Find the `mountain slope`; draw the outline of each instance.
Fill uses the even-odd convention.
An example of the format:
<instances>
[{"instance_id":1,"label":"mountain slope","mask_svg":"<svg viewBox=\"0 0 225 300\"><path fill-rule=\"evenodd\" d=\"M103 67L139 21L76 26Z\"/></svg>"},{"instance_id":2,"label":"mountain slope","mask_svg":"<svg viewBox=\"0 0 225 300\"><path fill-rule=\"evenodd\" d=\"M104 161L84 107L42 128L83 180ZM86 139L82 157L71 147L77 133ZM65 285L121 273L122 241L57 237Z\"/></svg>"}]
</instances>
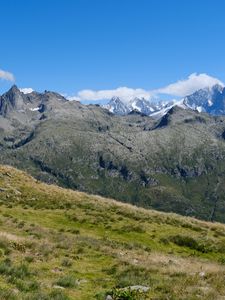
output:
<instances>
[{"instance_id":1,"label":"mountain slope","mask_svg":"<svg viewBox=\"0 0 225 300\"><path fill-rule=\"evenodd\" d=\"M224 278L225 274L224 257L224 235L225 227L221 224L213 224L175 215L146 210L107 199L40 183L24 173L10 167L0 166L1 221L0 226L0 275L0 296L1 300L22 299L72 299L87 300L92 299L105 300L107 294L111 293L114 287L120 288L137 285L150 287L145 299L166 299L169 294L171 299L195 299L197 294L199 299L222 299L225 295ZM120 290L113 292L119 294Z\"/></svg>"},{"instance_id":2,"label":"mountain slope","mask_svg":"<svg viewBox=\"0 0 225 300\"><path fill-rule=\"evenodd\" d=\"M15 107L7 116L0 116L0 162L18 167L27 171L38 179L63 186L109 197L141 206L166 211L171 211L208 220L215 220L225 222L224 208L225 204L225 197L223 181L225 174L225 118L212 116L191 110L174 107L169 110L165 116L158 120L141 114L135 113L124 116L117 116L98 106L91 105L85 106L76 101L70 102L52 92L46 92L38 95L22 95L24 108L22 112ZM44 104L44 109L30 111L30 102L34 108ZM9 95L5 95L3 99L10 99ZM27 96L31 101L26 103Z\"/></svg>"}]
</instances>

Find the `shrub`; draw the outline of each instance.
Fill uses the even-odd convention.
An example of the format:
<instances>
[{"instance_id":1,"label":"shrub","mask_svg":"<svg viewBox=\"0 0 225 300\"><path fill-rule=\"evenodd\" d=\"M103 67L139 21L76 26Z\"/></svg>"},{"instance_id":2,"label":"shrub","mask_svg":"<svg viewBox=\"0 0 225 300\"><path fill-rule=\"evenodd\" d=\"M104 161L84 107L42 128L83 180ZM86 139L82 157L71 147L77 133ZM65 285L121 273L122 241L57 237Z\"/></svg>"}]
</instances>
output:
<instances>
[{"instance_id":1,"label":"shrub","mask_svg":"<svg viewBox=\"0 0 225 300\"><path fill-rule=\"evenodd\" d=\"M0 274L6 275L10 274L11 266L11 261L8 259L5 260L0 263Z\"/></svg>"},{"instance_id":2,"label":"shrub","mask_svg":"<svg viewBox=\"0 0 225 300\"><path fill-rule=\"evenodd\" d=\"M26 256L25 259L26 262L30 263L34 261L34 257L32 256Z\"/></svg>"},{"instance_id":3,"label":"shrub","mask_svg":"<svg viewBox=\"0 0 225 300\"><path fill-rule=\"evenodd\" d=\"M64 260L63 258L61 265L65 267L71 267L72 265L72 261L66 258Z\"/></svg>"},{"instance_id":4,"label":"shrub","mask_svg":"<svg viewBox=\"0 0 225 300\"><path fill-rule=\"evenodd\" d=\"M114 275L116 279L117 287L122 288L133 285L151 285L152 281L151 277L149 272L143 268L135 266L130 266L128 267L127 267L123 270L117 274Z\"/></svg>"},{"instance_id":5,"label":"shrub","mask_svg":"<svg viewBox=\"0 0 225 300\"><path fill-rule=\"evenodd\" d=\"M42 256L45 256L43 257L47 258L54 253L54 249L53 245L50 244L46 242L46 243L41 244L40 247L39 251L41 252Z\"/></svg>"},{"instance_id":6,"label":"shrub","mask_svg":"<svg viewBox=\"0 0 225 300\"><path fill-rule=\"evenodd\" d=\"M224 266L225 264L225 258L223 257L222 256L219 260L219 263L223 264Z\"/></svg>"},{"instance_id":7,"label":"shrub","mask_svg":"<svg viewBox=\"0 0 225 300\"><path fill-rule=\"evenodd\" d=\"M57 280L56 284L62 287L68 288L72 288L77 286L77 282L75 278L73 278L75 277L71 275L67 275L63 277L62 277Z\"/></svg>"},{"instance_id":8,"label":"shrub","mask_svg":"<svg viewBox=\"0 0 225 300\"><path fill-rule=\"evenodd\" d=\"M24 298L22 299L27 300L69 300L71 299L67 296L61 291L55 290L57 291L53 291L49 294L48 294L41 292L32 293ZM19 298L14 298L17 299ZM9 299L11 300L11 298Z\"/></svg>"},{"instance_id":9,"label":"shrub","mask_svg":"<svg viewBox=\"0 0 225 300\"><path fill-rule=\"evenodd\" d=\"M58 291L54 291L52 292L51 292L49 296L49 300L69 300L70 298L63 293L64 292Z\"/></svg>"},{"instance_id":10,"label":"shrub","mask_svg":"<svg viewBox=\"0 0 225 300\"><path fill-rule=\"evenodd\" d=\"M132 290L128 288L129 289L113 289L109 294L112 296L113 300L142 300L147 299L147 295L141 291L137 290Z\"/></svg>"},{"instance_id":11,"label":"shrub","mask_svg":"<svg viewBox=\"0 0 225 300\"><path fill-rule=\"evenodd\" d=\"M17 242L12 242L12 245L13 249L14 249L21 252L25 252L26 248L25 245Z\"/></svg>"},{"instance_id":12,"label":"shrub","mask_svg":"<svg viewBox=\"0 0 225 300\"><path fill-rule=\"evenodd\" d=\"M10 283L14 283L19 290L23 292L28 292L35 291L39 289L39 283L35 281L26 281L18 279L14 279L14 281Z\"/></svg>"},{"instance_id":13,"label":"shrub","mask_svg":"<svg viewBox=\"0 0 225 300\"><path fill-rule=\"evenodd\" d=\"M161 237L163 238L160 238L160 242L164 244L164 245L168 245L169 243L169 239L165 237Z\"/></svg>"},{"instance_id":14,"label":"shrub","mask_svg":"<svg viewBox=\"0 0 225 300\"><path fill-rule=\"evenodd\" d=\"M106 293L102 291L100 293L99 291L96 295L95 293L95 296L94 296L96 300L105 300L107 295L110 293Z\"/></svg>"},{"instance_id":15,"label":"shrub","mask_svg":"<svg viewBox=\"0 0 225 300\"><path fill-rule=\"evenodd\" d=\"M9 254L11 250L10 249L10 242L4 237L0 237L0 249L2 249L5 255L8 255Z\"/></svg>"},{"instance_id":16,"label":"shrub","mask_svg":"<svg viewBox=\"0 0 225 300\"><path fill-rule=\"evenodd\" d=\"M0 289L0 299L3 300L17 300L18 298L14 291L10 289Z\"/></svg>"},{"instance_id":17,"label":"shrub","mask_svg":"<svg viewBox=\"0 0 225 300\"><path fill-rule=\"evenodd\" d=\"M72 229L70 232L77 235L80 234L80 230L78 229Z\"/></svg>"},{"instance_id":18,"label":"shrub","mask_svg":"<svg viewBox=\"0 0 225 300\"><path fill-rule=\"evenodd\" d=\"M76 252L78 254L83 254L85 251L86 250L82 247L79 247Z\"/></svg>"},{"instance_id":19,"label":"shrub","mask_svg":"<svg viewBox=\"0 0 225 300\"><path fill-rule=\"evenodd\" d=\"M23 228L25 225L25 223L26 222L22 221L20 223L19 222L17 227L19 228Z\"/></svg>"},{"instance_id":20,"label":"shrub","mask_svg":"<svg viewBox=\"0 0 225 300\"><path fill-rule=\"evenodd\" d=\"M23 279L30 276L31 274L26 264L22 263L20 265L14 266L12 264L10 260L8 258L0 263L0 274L2 274L10 277L10 279L12 282L14 278L19 279Z\"/></svg>"},{"instance_id":21,"label":"shrub","mask_svg":"<svg viewBox=\"0 0 225 300\"><path fill-rule=\"evenodd\" d=\"M29 270L27 265L23 263L19 264L21 265L11 267L9 274L10 275L13 277L23 279L30 276L31 274Z\"/></svg>"},{"instance_id":22,"label":"shrub","mask_svg":"<svg viewBox=\"0 0 225 300\"><path fill-rule=\"evenodd\" d=\"M135 225L131 224L130 225L126 225L122 226L119 230L119 232L134 232L141 233L145 233L145 231L143 227L139 225Z\"/></svg>"},{"instance_id":23,"label":"shrub","mask_svg":"<svg viewBox=\"0 0 225 300\"><path fill-rule=\"evenodd\" d=\"M196 250L203 253L207 253L212 251L211 247L206 244L195 239L193 237L180 235L170 236L170 241L179 246L187 247L191 249Z\"/></svg>"},{"instance_id":24,"label":"shrub","mask_svg":"<svg viewBox=\"0 0 225 300\"><path fill-rule=\"evenodd\" d=\"M73 245L72 239L71 241L67 236L63 235L59 235L61 236L58 236L56 246L56 248L61 249L67 249L65 250L71 249L71 248Z\"/></svg>"}]
</instances>

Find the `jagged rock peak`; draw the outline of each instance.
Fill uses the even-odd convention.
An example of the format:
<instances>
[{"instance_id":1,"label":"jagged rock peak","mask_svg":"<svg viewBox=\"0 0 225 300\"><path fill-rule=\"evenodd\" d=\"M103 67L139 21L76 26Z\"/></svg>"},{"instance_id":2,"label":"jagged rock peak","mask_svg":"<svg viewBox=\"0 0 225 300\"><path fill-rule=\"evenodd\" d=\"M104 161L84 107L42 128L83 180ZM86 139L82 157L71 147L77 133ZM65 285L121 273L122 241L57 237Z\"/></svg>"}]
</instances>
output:
<instances>
[{"instance_id":1,"label":"jagged rock peak","mask_svg":"<svg viewBox=\"0 0 225 300\"><path fill-rule=\"evenodd\" d=\"M0 115L6 116L9 112L15 109L18 110L23 109L24 102L23 93L22 94L16 85L13 85L8 92L7 92L0 97Z\"/></svg>"},{"instance_id":2,"label":"jagged rock peak","mask_svg":"<svg viewBox=\"0 0 225 300\"><path fill-rule=\"evenodd\" d=\"M14 94L21 94L21 92L17 86L17 85L14 84L5 94L11 94L9 93Z\"/></svg>"}]
</instances>

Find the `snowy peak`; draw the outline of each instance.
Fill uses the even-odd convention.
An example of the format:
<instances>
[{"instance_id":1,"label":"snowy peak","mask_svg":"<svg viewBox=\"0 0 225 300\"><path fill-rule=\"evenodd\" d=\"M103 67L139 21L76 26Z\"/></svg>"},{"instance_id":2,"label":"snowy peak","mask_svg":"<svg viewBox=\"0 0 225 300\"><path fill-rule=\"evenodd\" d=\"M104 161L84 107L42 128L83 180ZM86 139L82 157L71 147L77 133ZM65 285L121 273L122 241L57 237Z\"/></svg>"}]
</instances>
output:
<instances>
[{"instance_id":1,"label":"snowy peak","mask_svg":"<svg viewBox=\"0 0 225 300\"><path fill-rule=\"evenodd\" d=\"M118 115L126 115L132 112L133 111L137 113L138 112L145 115L152 116L157 118L162 116L167 113L169 109L170 109L174 106L177 105L183 108L186 108L186 106L183 102L183 100L179 101L175 100L164 101L160 100L149 101L144 98L134 98L127 102L122 101L119 97L113 97L107 105L103 105L103 107L107 109L111 112Z\"/></svg>"},{"instance_id":2,"label":"snowy peak","mask_svg":"<svg viewBox=\"0 0 225 300\"><path fill-rule=\"evenodd\" d=\"M157 109L155 105L150 103L150 102L143 98L135 98L126 103L125 103L118 97L113 97L107 105L103 105L103 107L107 109L111 112L118 115L126 115L131 112L134 111L139 112L146 115L150 115L152 113Z\"/></svg>"},{"instance_id":3,"label":"snowy peak","mask_svg":"<svg viewBox=\"0 0 225 300\"><path fill-rule=\"evenodd\" d=\"M160 117L167 113L174 105L183 106L184 109L187 106L183 104L183 100L178 102L173 100L167 101L154 101L150 102L144 98L134 98L125 104L120 98L116 97L115 97L110 100L110 102L106 105L103 106L111 112L118 115L125 115L132 112L132 111L141 113L142 114L155 117Z\"/></svg>"},{"instance_id":4,"label":"snowy peak","mask_svg":"<svg viewBox=\"0 0 225 300\"><path fill-rule=\"evenodd\" d=\"M151 116L155 118L160 118L167 114L172 108L177 107L183 109L188 109L187 105L185 105L183 99L179 101L171 101L167 103L162 102L161 107L159 106L158 105L159 109L152 113Z\"/></svg>"},{"instance_id":5,"label":"snowy peak","mask_svg":"<svg viewBox=\"0 0 225 300\"><path fill-rule=\"evenodd\" d=\"M103 107L107 109L111 112L117 115L125 115L129 113L130 111L129 109L123 101L118 97L113 97L108 104L103 106Z\"/></svg>"},{"instance_id":6,"label":"snowy peak","mask_svg":"<svg viewBox=\"0 0 225 300\"><path fill-rule=\"evenodd\" d=\"M225 113L225 88L222 86L217 84L210 88L207 88L201 89L197 91L191 95L185 97L184 100L184 104L191 108L200 112L205 112L216 115L224 115Z\"/></svg>"},{"instance_id":7,"label":"snowy peak","mask_svg":"<svg viewBox=\"0 0 225 300\"><path fill-rule=\"evenodd\" d=\"M150 102L143 98L135 98L128 103L128 107L131 111L134 110L139 111L139 112L144 114L149 115L155 111L155 107L154 106L150 104Z\"/></svg>"},{"instance_id":8,"label":"snowy peak","mask_svg":"<svg viewBox=\"0 0 225 300\"><path fill-rule=\"evenodd\" d=\"M125 104L120 98L116 97L112 98L108 105L104 106L105 108L109 109L112 113L120 115L125 115L129 113L133 110L156 118L159 118L166 114L172 107L177 106L184 109L189 109L196 110L199 112L204 112L215 115L225 115L225 89L222 85L216 84L216 85L199 90L190 95L189 95L182 99L178 100L156 101L149 101L143 98L135 98L131 100Z\"/></svg>"}]
</instances>

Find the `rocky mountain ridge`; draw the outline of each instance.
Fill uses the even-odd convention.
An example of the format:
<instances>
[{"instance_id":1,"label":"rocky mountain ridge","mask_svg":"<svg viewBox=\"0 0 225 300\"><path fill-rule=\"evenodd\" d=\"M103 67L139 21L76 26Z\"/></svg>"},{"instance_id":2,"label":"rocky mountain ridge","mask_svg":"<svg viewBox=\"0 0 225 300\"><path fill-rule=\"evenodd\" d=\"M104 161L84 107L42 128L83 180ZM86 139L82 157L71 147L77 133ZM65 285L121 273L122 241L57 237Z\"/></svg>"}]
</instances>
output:
<instances>
[{"instance_id":1,"label":"rocky mountain ridge","mask_svg":"<svg viewBox=\"0 0 225 300\"><path fill-rule=\"evenodd\" d=\"M51 183L113 198L140 206L179 213L209 220L225 221L224 213L225 209L225 197L223 181L225 177L225 117L211 115L191 109L184 109L180 106L171 107L163 117L155 118L136 111L123 116L116 115L97 105L83 105L76 101L68 101L59 94L51 92L38 93L34 92L25 94L15 87L0 97L0 163L8 164L27 171L38 179Z\"/></svg>"}]
</instances>

